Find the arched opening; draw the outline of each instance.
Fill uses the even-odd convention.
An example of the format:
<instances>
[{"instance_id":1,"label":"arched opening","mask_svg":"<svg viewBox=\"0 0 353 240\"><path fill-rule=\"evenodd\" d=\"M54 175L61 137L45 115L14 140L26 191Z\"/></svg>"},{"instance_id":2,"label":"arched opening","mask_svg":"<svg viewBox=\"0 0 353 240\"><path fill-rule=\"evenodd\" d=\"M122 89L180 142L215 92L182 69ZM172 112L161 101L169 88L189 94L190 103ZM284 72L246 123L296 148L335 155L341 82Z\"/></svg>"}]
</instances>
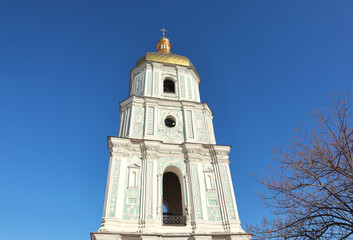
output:
<instances>
[{"instance_id":1,"label":"arched opening","mask_svg":"<svg viewBox=\"0 0 353 240\"><path fill-rule=\"evenodd\" d=\"M166 93L175 93L175 86L174 81L167 79L165 81L164 79L163 86L163 92Z\"/></svg>"},{"instance_id":2,"label":"arched opening","mask_svg":"<svg viewBox=\"0 0 353 240\"><path fill-rule=\"evenodd\" d=\"M186 225L186 219L183 213L183 200L182 202L183 197L182 186L178 176L175 172L166 171L163 175L163 225Z\"/></svg>"},{"instance_id":3,"label":"arched opening","mask_svg":"<svg viewBox=\"0 0 353 240\"><path fill-rule=\"evenodd\" d=\"M163 176L163 203L166 208L167 212L163 212L164 215L182 215L182 206L181 189L179 179L178 177L175 173L171 172L166 172Z\"/></svg>"}]
</instances>

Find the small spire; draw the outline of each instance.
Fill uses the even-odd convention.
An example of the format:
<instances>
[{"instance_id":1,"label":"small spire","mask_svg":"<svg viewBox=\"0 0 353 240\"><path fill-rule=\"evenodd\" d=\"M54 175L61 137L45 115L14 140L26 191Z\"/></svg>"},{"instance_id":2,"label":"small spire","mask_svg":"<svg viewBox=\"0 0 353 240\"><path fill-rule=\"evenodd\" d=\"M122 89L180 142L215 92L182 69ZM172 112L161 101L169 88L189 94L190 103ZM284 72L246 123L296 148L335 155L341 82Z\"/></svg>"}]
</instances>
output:
<instances>
[{"instance_id":1,"label":"small spire","mask_svg":"<svg viewBox=\"0 0 353 240\"><path fill-rule=\"evenodd\" d=\"M165 36L165 32L168 31L164 28L159 30L163 32L163 35L159 40L156 47L157 47L157 51L161 53L164 53L171 54L171 50L172 46L168 38L166 37Z\"/></svg>"}]
</instances>

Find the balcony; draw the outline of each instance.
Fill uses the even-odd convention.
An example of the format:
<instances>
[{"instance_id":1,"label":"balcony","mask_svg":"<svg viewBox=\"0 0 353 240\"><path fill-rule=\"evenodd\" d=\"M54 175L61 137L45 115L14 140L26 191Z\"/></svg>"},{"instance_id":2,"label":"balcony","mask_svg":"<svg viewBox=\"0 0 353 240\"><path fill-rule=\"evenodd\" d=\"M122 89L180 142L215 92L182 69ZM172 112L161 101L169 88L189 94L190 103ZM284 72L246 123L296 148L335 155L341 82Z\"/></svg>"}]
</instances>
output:
<instances>
[{"instance_id":1,"label":"balcony","mask_svg":"<svg viewBox=\"0 0 353 240\"><path fill-rule=\"evenodd\" d=\"M163 225L172 226L185 226L186 224L186 218L185 216L173 215L167 215L163 214Z\"/></svg>"}]
</instances>

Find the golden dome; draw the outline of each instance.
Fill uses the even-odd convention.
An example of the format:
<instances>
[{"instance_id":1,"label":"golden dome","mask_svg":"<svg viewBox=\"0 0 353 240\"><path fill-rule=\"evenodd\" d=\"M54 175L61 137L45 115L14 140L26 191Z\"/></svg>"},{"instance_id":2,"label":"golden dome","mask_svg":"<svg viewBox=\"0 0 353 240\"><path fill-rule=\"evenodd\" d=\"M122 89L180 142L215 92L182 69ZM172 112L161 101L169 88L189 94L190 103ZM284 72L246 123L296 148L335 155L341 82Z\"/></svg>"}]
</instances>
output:
<instances>
[{"instance_id":1,"label":"golden dome","mask_svg":"<svg viewBox=\"0 0 353 240\"><path fill-rule=\"evenodd\" d=\"M165 29L164 28L160 30L164 32L163 33L163 35L159 40L157 44L157 48L158 52L148 52L143 56L136 62L136 67L143 63L148 62L156 62L174 65L177 65L184 66L193 70L194 72L198 77L200 79L193 65L189 59L187 57L174 54L172 54L170 50L171 50L172 46L169 39L168 38L164 36Z\"/></svg>"},{"instance_id":2,"label":"golden dome","mask_svg":"<svg viewBox=\"0 0 353 240\"><path fill-rule=\"evenodd\" d=\"M166 53L170 54L171 52L172 46L169 39L164 36L162 36L159 40L156 47L157 47L157 51L161 53Z\"/></svg>"},{"instance_id":3,"label":"golden dome","mask_svg":"<svg viewBox=\"0 0 353 240\"><path fill-rule=\"evenodd\" d=\"M136 62L136 66L137 66L144 62L149 61L164 63L180 65L190 67L188 66L193 67L192 63L190 61L187 57L182 56L168 53L164 52L149 52L142 57Z\"/></svg>"}]
</instances>

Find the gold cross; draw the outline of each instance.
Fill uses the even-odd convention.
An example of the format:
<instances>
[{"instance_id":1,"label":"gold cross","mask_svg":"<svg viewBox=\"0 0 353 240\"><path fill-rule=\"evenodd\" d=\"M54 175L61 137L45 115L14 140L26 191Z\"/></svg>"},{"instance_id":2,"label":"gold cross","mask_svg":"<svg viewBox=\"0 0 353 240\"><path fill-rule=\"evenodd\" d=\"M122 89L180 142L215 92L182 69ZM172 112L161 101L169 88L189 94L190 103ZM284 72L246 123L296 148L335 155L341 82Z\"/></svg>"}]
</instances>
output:
<instances>
[{"instance_id":1,"label":"gold cross","mask_svg":"<svg viewBox=\"0 0 353 240\"><path fill-rule=\"evenodd\" d=\"M167 30L163 28L164 29L161 29L159 30L163 32L163 36L165 36L165 32L167 32Z\"/></svg>"}]
</instances>

